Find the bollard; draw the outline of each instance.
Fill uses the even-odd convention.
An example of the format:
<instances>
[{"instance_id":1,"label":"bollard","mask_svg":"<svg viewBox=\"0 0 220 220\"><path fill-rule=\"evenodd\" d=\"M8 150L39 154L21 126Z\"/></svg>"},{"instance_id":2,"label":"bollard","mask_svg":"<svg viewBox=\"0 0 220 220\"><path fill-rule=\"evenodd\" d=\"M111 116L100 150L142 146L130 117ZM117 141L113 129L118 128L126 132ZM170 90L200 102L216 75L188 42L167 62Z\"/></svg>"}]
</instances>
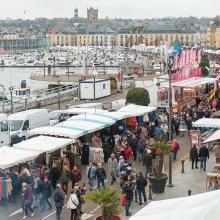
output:
<instances>
[{"instance_id":1,"label":"bollard","mask_svg":"<svg viewBox=\"0 0 220 220\"><path fill-rule=\"evenodd\" d=\"M188 196L191 196L192 190L190 188L188 191Z\"/></svg>"},{"instance_id":2,"label":"bollard","mask_svg":"<svg viewBox=\"0 0 220 220\"><path fill-rule=\"evenodd\" d=\"M152 200L152 186L153 185L149 184L149 200Z\"/></svg>"},{"instance_id":3,"label":"bollard","mask_svg":"<svg viewBox=\"0 0 220 220\"><path fill-rule=\"evenodd\" d=\"M184 162L186 161L182 160L181 159L182 167L181 173L185 173L184 168Z\"/></svg>"}]
</instances>

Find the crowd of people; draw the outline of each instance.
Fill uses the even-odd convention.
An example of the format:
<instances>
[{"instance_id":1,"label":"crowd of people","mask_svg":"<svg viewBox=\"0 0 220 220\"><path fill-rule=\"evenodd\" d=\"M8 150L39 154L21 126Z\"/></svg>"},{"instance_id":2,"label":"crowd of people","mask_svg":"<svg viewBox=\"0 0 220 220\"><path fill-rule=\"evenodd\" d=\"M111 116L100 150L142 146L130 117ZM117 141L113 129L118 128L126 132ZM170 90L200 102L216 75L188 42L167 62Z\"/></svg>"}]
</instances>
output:
<instances>
[{"instance_id":1,"label":"crowd of people","mask_svg":"<svg viewBox=\"0 0 220 220\"><path fill-rule=\"evenodd\" d=\"M24 215L24 219L35 214L33 208L39 207L40 212L44 212L47 208L52 210L52 198L56 208L56 218L60 220L64 199L69 195L67 206L71 211L71 220L79 220L82 213L82 206L85 202L84 196L86 193L86 181L88 184L88 190L93 191L96 185L97 188L104 187L108 178L110 185L117 183L120 185L121 191L125 199L125 212L127 216L131 216L130 207L133 199L140 205L147 202L147 196L145 190L147 186L147 178L153 171L153 161L156 157L156 153L154 147L156 141L161 140L167 142L169 138L168 123L168 114L164 112L154 113L149 114L149 122L143 123L130 127L123 127L120 131L116 139L110 132L111 140L110 146L111 152L107 160L107 165L105 166L101 163L90 161L87 167L86 173L82 173L80 168L76 166L70 166L70 161L66 158L62 159L61 165L54 163L51 169L45 168L38 179L34 177L28 165L21 167L17 173L13 169L5 173L0 173L0 177L4 175L6 179L11 179L12 189L9 200L15 202L21 198L21 205ZM197 108L187 107L172 116L172 136L173 140L171 149L174 162L177 158L181 146L174 138L180 135L180 130L184 129L189 132L192 128L192 122L203 117L210 117L212 113L212 109L201 102ZM193 146L190 152L190 156L192 163L192 169L198 168L198 160L200 160L200 170L206 171L206 162L209 157L209 150L203 145L198 152L197 146ZM93 137L92 143L102 148L104 144L102 142L102 135L99 134ZM135 169L134 164L144 165L144 172ZM83 178L84 183L80 186L80 184Z\"/></svg>"}]
</instances>

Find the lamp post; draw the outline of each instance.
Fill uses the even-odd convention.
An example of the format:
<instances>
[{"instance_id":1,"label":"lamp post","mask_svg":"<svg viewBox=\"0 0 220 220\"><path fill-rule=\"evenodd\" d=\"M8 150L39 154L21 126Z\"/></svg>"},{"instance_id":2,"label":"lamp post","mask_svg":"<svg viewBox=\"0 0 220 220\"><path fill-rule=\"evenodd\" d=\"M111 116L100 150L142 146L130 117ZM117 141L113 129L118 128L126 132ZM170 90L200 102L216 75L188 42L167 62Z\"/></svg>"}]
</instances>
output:
<instances>
[{"instance_id":1,"label":"lamp post","mask_svg":"<svg viewBox=\"0 0 220 220\"><path fill-rule=\"evenodd\" d=\"M57 80L58 88L58 108L60 111L61 107L61 102L60 89L60 80Z\"/></svg>"},{"instance_id":2,"label":"lamp post","mask_svg":"<svg viewBox=\"0 0 220 220\"><path fill-rule=\"evenodd\" d=\"M172 75L171 70L172 72L173 61L172 57L169 57L167 67L168 67L168 71L169 87L169 141L172 141L172 112L173 114L172 109L172 86L171 79L172 81L171 73ZM174 185L172 183L172 156L170 152L169 157L169 170L168 179L169 181L167 186L169 187L173 187Z\"/></svg>"},{"instance_id":3,"label":"lamp post","mask_svg":"<svg viewBox=\"0 0 220 220\"><path fill-rule=\"evenodd\" d=\"M13 87L12 86L10 87L9 88L11 99L10 98L11 105L11 114L13 114Z\"/></svg>"},{"instance_id":4,"label":"lamp post","mask_svg":"<svg viewBox=\"0 0 220 220\"><path fill-rule=\"evenodd\" d=\"M2 98L2 113L4 113L4 108L5 110L4 106L5 108L5 89L4 85L0 84L0 87L2 87L3 91L2 95L3 93Z\"/></svg>"}]
</instances>

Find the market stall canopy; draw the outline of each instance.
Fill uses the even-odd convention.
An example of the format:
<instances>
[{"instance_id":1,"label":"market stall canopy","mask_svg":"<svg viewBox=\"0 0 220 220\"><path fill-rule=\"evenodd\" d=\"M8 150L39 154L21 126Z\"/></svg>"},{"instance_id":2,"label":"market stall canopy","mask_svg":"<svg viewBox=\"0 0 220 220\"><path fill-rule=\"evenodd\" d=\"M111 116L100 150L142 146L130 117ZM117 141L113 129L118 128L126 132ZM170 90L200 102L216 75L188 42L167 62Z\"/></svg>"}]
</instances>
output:
<instances>
[{"instance_id":1,"label":"market stall canopy","mask_svg":"<svg viewBox=\"0 0 220 220\"><path fill-rule=\"evenodd\" d=\"M37 128L29 131L30 136L31 135L48 135L61 137L76 138L102 129L109 126L113 125L117 120L115 120L116 116L113 114L108 113L104 114L100 113L102 114L82 114L74 116L65 121L54 126L49 126ZM120 115L119 113L118 120L121 120L120 119Z\"/></svg>"},{"instance_id":2,"label":"market stall canopy","mask_svg":"<svg viewBox=\"0 0 220 220\"><path fill-rule=\"evenodd\" d=\"M172 83L172 87L178 87L189 88L193 88L206 84L210 83L214 83L215 79L216 78L211 78L197 77L194 77L187 79L176 82L174 82ZM165 82L160 84L162 85L160 86L164 87L169 88L169 83L167 82Z\"/></svg>"},{"instance_id":3,"label":"market stall canopy","mask_svg":"<svg viewBox=\"0 0 220 220\"><path fill-rule=\"evenodd\" d=\"M118 112L123 113L128 117L132 117L144 115L154 111L158 108L155 107L143 106L133 104L129 104L125 106L118 110Z\"/></svg>"},{"instance_id":4,"label":"market stall canopy","mask_svg":"<svg viewBox=\"0 0 220 220\"><path fill-rule=\"evenodd\" d=\"M0 169L4 169L9 168L16 165L20 163L24 163L25 162L30 161L38 157L40 153L37 151L33 151L21 149L17 149L17 148L2 146L4 147L0 147Z\"/></svg>"},{"instance_id":5,"label":"market stall canopy","mask_svg":"<svg viewBox=\"0 0 220 220\"><path fill-rule=\"evenodd\" d=\"M185 88L187 87L192 88L200 86L206 84L210 83L214 83L215 79L216 78L210 78L198 77L195 77L185 80L177 82L172 84L172 86L179 87L185 87Z\"/></svg>"},{"instance_id":6,"label":"market stall canopy","mask_svg":"<svg viewBox=\"0 0 220 220\"><path fill-rule=\"evenodd\" d=\"M45 127L36 128L29 131L28 133L30 136L37 135L47 135L60 137L73 138L73 139L84 135L86 133L82 130L76 129L71 129L63 127L49 126L43 126ZM60 125L59 123L58 125Z\"/></svg>"},{"instance_id":7,"label":"market stall canopy","mask_svg":"<svg viewBox=\"0 0 220 220\"><path fill-rule=\"evenodd\" d=\"M220 140L220 130L215 131L213 134L212 134L204 141L202 142L204 143L208 143L214 141Z\"/></svg>"},{"instance_id":8,"label":"market stall canopy","mask_svg":"<svg viewBox=\"0 0 220 220\"><path fill-rule=\"evenodd\" d=\"M83 114L88 113L86 114L91 114L102 113L107 112L109 111L105 110L94 108L73 108L65 110L61 111L64 113L71 114Z\"/></svg>"},{"instance_id":9,"label":"market stall canopy","mask_svg":"<svg viewBox=\"0 0 220 220\"><path fill-rule=\"evenodd\" d=\"M220 190L214 190L216 191L208 192L191 196L172 199L152 202L148 205L132 216L129 220L177 220L175 219L182 220L194 220L198 218L201 220L208 220L206 219L214 220L218 220L219 218L220 191Z\"/></svg>"},{"instance_id":10,"label":"market stall canopy","mask_svg":"<svg viewBox=\"0 0 220 220\"><path fill-rule=\"evenodd\" d=\"M37 136L39 137L34 137L25 141L23 141L17 144L13 145L13 148L21 149L38 151L42 153L48 152L53 152L59 149L61 149L70 144L74 142L74 139L63 138L59 138L47 136Z\"/></svg>"},{"instance_id":11,"label":"market stall canopy","mask_svg":"<svg viewBox=\"0 0 220 220\"><path fill-rule=\"evenodd\" d=\"M200 119L192 123L193 127L200 127L215 128L220 128L220 119L212 118L203 118L201 119Z\"/></svg>"}]
</instances>

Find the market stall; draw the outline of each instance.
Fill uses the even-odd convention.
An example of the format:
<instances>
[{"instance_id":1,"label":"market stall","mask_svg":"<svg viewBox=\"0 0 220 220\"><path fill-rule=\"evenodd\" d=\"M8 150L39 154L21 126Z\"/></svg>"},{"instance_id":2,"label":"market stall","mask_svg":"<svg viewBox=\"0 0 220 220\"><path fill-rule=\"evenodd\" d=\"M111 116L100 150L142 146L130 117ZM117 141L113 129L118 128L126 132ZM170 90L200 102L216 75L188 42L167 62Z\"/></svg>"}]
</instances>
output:
<instances>
[{"instance_id":1,"label":"market stall","mask_svg":"<svg viewBox=\"0 0 220 220\"><path fill-rule=\"evenodd\" d=\"M207 143L215 141L220 140L220 130L218 130L216 131L205 140L204 139L203 143Z\"/></svg>"},{"instance_id":2,"label":"market stall","mask_svg":"<svg viewBox=\"0 0 220 220\"><path fill-rule=\"evenodd\" d=\"M118 112L123 113L128 117L132 117L145 115L151 112L156 111L157 108L155 107L143 106L131 104L129 104L125 106L118 110Z\"/></svg>"},{"instance_id":3,"label":"market stall","mask_svg":"<svg viewBox=\"0 0 220 220\"><path fill-rule=\"evenodd\" d=\"M23 163L35 159L39 156L40 152L39 151L19 149L10 147L9 147L4 146L0 148L0 153L1 157L0 158L0 169L6 169L14 166L20 164L18 163Z\"/></svg>"},{"instance_id":4,"label":"market stall","mask_svg":"<svg viewBox=\"0 0 220 220\"><path fill-rule=\"evenodd\" d=\"M178 198L159 201L152 202L148 205L139 211L129 219L132 220L174 220L178 219L179 220L193 220L198 218L198 216L200 220L208 220L206 219L214 220L218 220L219 218L220 191L220 190L214 190L216 191L208 192L191 196Z\"/></svg>"},{"instance_id":5,"label":"market stall","mask_svg":"<svg viewBox=\"0 0 220 220\"><path fill-rule=\"evenodd\" d=\"M27 150L38 151L41 153L49 153L63 148L71 144L76 140L72 139L64 138L59 138L47 136L37 136L39 137L34 137L25 141L19 143L14 145L13 148L16 149L22 149Z\"/></svg>"},{"instance_id":6,"label":"market stall","mask_svg":"<svg viewBox=\"0 0 220 220\"><path fill-rule=\"evenodd\" d=\"M220 128L220 119L212 118L202 118L192 123L193 127L199 127L214 128Z\"/></svg>"}]
</instances>

